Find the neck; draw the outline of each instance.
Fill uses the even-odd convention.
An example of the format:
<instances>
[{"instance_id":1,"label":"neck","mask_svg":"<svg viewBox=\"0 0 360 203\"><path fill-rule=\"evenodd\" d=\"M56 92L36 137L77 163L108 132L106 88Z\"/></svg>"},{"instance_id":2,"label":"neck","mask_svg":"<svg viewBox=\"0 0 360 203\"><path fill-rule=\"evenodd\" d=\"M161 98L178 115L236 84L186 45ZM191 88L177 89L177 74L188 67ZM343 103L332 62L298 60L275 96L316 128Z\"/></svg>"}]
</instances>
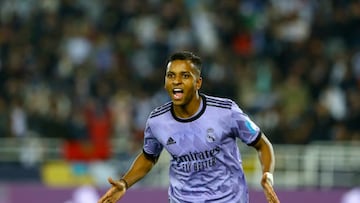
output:
<instances>
[{"instance_id":1,"label":"neck","mask_svg":"<svg viewBox=\"0 0 360 203\"><path fill-rule=\"evenodd\" d=\"M196 94L192 100L187 104L183 105L174 105L174 112L177 117L182 118L189 118L195 115L195 114L198 110L200 106L201 100L201 98L199 94Z\"/></svg>"}]
</instances>

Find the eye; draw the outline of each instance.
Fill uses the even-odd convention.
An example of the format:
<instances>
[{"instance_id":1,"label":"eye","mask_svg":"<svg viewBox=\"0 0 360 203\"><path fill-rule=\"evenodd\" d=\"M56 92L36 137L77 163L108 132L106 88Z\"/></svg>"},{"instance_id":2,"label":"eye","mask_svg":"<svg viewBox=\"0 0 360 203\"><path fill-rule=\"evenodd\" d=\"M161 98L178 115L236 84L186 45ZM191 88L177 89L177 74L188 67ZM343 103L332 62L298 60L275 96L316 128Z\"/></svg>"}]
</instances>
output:
<instances>
[{"instance_id":1,"label":"eye","mask_svg":"<svg viewBox=\"0 0 360 203\"><path fill-rule=\"evenodd\" d=\"M184 73L183 76L184 79L186 79L190 78L190 74L188 73Z\"/></svg>"},{"instance_id":2,"label":"eye","mask_svg":"<svg viewBox=\"0 0 360 203\"><path fill-rule=\"evenodd\" d=\"M167 73L166 76L168 78L174 78L174 74L172 73Z\"/></svg>"}]
</instances>

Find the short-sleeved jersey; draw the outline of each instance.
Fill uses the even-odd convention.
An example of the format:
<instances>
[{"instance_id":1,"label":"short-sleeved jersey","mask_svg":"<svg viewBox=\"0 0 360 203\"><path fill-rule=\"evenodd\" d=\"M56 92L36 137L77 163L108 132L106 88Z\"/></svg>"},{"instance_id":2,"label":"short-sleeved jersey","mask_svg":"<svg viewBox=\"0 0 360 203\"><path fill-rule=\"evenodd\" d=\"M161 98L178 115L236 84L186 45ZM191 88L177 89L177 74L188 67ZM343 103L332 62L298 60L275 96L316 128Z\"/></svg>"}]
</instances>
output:
<instances>
[{"instance_id":1,"label":"short-sleeved jersey","mask_svg":"<svg viewBox=\"0 0 360 203\"><path fill-rule=\"evenodd\" d=\"M173 111L172 102L169 102L157 108L151 112L146 125L143 150L146 155L151 156L159 156L164 147L171 154L172 158L169 170L169 179L170 183L168 191L170 202L208 203L212 202L221 203L248 203L248 191L242 166L240 154L236 140L237 138L248 145L254 145L261 136L259 127L241 110L235 102L229 99L209 96L201 94L202 99L202 103L199 110L196 115L188 119L183 119L176 117Z\"/></svg>"}]
</instances>

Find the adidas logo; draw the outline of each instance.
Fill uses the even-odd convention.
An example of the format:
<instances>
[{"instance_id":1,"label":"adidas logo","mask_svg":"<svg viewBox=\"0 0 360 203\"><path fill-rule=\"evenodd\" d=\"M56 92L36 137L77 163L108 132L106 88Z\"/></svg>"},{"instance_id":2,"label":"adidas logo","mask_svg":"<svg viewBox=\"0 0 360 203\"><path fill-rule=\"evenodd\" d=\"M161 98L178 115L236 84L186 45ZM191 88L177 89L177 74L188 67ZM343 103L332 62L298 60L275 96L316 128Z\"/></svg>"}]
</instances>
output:
<instances>
[{"instance_id":1,"label":"adidas logo","mask_svg":"<svg viewBox=\"0 0 360 203\"><path fill-rule=\"evenodd\" d=\"M171 137L169 137L166 144L167 145L175 144L177 142Z\"/></svg>"}]
</instances>

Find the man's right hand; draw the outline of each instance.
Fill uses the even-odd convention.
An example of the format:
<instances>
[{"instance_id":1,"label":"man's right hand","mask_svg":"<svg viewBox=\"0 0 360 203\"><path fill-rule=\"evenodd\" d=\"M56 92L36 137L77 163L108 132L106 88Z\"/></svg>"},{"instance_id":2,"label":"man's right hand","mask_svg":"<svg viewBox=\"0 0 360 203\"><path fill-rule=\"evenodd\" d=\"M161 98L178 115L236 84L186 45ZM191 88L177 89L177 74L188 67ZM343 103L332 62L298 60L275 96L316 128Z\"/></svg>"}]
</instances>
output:
<instances>
[{"instance_id":1,"label":"man's right hand","mask_svg":"<svg viewBox=\"0 0 360 203\"><path fill-rule=\"evenodd\" d=\"M273 185L273 178L268 176L270 175L273 176L269 173L264 173L261 180L261 184L263 188L266 198L268 201L268 203L280 203L280 201L276 194L272 185Z\"/></svg>"},{"instance_id":2,"label":"man's right hand","mask_svg":"<svg viewBox=\"0 0 360 203\"><path fill-rule=\"evenodd\" d=\"M99 199L98 203L115 203L125 194L126 190L126 186L124 182L120 180L116 181L115 182L112 178L108 178L109 183L113 186Z\"/></svg>"}]
</instances>

